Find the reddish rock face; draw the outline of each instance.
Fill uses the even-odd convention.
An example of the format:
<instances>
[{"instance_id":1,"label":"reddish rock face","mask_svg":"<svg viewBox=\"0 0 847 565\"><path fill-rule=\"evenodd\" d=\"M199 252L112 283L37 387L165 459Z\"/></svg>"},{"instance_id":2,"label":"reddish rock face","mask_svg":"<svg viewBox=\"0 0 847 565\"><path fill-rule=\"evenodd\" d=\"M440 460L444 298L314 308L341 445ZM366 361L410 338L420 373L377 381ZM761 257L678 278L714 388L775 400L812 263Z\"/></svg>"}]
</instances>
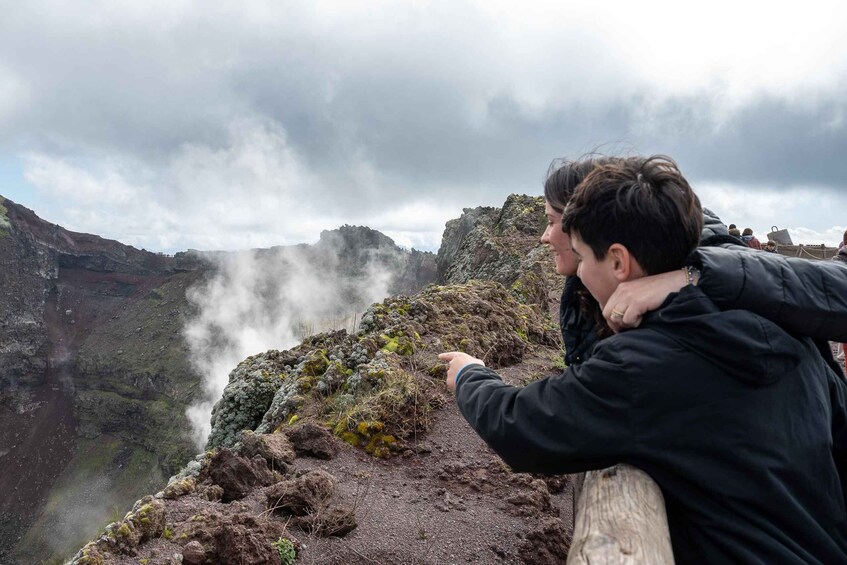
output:
<instances>
[{"instance_id":1,"label":"reddish rock face","mask_svg":"<svg viewBox=\"0 0 847 565\"><path fill-rule=\"evenodd\" d=\"M194 450L189 441L168 434L167 429L184 424L185 398L177 398L173 391L197 386L200 379L189 366L181 338L182 314L188 310L185 289L209 266L197 258L162 256L88 234L71 232L39 218L32 211L6 200L10 228L0 236L0 397L0 491L7 495L0 498L0 563L8 557L21 563L49 561L53 552L66 553L91 534L105 517L91 515L72 524L59 511L43 506L60 477L74 476L80 462L95 458L103 463L90 483L76 482L61 504L96 506L88 490L99 488L97 481L134 486L114 492L97 492L97 498L126 508L153 486L153 482L176 471ZM126 463L138 453L147 458L132 470ZM73 545L60 549L62 541Z\"/></svg>"}]
</instances>

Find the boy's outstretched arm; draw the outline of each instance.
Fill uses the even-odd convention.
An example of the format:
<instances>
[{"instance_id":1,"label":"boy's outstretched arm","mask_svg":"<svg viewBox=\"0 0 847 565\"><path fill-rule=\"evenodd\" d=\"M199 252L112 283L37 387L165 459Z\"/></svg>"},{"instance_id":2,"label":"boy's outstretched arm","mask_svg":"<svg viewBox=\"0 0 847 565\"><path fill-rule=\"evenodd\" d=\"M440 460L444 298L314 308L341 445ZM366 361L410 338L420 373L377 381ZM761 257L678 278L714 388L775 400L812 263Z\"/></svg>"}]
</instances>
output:
<instances>
[{"instance_id":1,"label":"boy's outstretched arm","mask_svg":"<svg viewBox=\"0 0 847 565\"><path fill-rule=\"evenodd\" d=\"M563 374L542 379L523 387L516 387L505 384L496 373L480 364L463 364L469 359L448 352L442 359L448 361L448 388L454 382L459 408L465 418L490 447L517 472L570 473L606 467L625 460L632 454L634 427L628 418L630 403L630 382L625 373L616 370L611 356L600 353L580 367L569 369ZM462 368L457 381L455 373Z\"/></svg>"}]
</instances>

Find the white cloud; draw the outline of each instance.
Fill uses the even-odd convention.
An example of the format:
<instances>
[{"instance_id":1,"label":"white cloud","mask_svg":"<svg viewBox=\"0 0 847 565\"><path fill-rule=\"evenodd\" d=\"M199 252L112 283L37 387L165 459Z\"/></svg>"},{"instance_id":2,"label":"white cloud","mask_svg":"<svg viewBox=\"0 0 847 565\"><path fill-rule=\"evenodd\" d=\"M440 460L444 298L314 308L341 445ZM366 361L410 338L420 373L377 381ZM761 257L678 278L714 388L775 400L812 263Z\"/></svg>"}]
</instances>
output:
<instances>
[{"instance_id":1,"label":"white cloud","mask_svg":"<svg viewBox=\"0 0 847 565\"><path fill-rule=\"evenodd\" d=\"M681 153L689 148L707 165L710 151L728 139L739 162L725 166L720 178L738 187L785 173L768 173L785 154L798 154L794 176L825 184L841 174L835 158L822 165L805 156L830 146L836 156L847 142L842 94L847 72L847 35L843 34L847 5L828 1L809 1L802 8L721 1L707 5L649 2L538 1L515 4L499 0L399 3L322 0L312 3L151 1L142 8L124 1L80 9L62 3L34 0L8 12L0 26L0 150L25 155L26 179L56 208L35 210L53 221L151 249L229 249L313 241L321 230L352 222L383 230L404 245L435 248L445 219L458 216L462 206L501 203L509 192L540 193L544 170L552 157L574 156L607 142L633 145L635 151L660 152L670 145ZM825 108L818 114L796 113L783 130L766 128L783 101L791 108ZM805 217L782 222L822 229L843 220L811 218L811 204L795 202L793 211ZM755 114L759 97L778 100L764 114ZM761 210L751 221L768 224ZM424 218L413 225L397 219ZM832 208L847 206L843 196Z\"/></svg>"},{"instance_id":2,"label":"white cloud","mask_svg":"<svg viewBox=\"0 0 847 565\"><path fill-rule=\"evenodd\" d=\"M811 188L798 187L782 192L775 192L766 188L723 184L712 184L706 183L695 188L703 205L717 213L725 224L735 223L741 230L750 226L756 236L763 241L774 226L789 230L793 243L835 245L840 241L847 226L843 224L844 218L843 199L836 195ZM828 225L832 227L824 228L803 227Z\"/></svg>"}]
</instances>

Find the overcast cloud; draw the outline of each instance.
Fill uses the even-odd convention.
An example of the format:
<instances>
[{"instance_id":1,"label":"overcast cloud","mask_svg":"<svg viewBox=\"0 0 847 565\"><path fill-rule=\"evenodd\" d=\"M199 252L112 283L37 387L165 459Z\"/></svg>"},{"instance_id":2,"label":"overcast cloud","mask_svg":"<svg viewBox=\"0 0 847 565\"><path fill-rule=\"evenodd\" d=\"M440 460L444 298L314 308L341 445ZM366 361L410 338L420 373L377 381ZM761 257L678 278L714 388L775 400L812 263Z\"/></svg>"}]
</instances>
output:
<instances>
[{"instance_id":1,"label":"overcast cloud","mask_svg":"<svg viewBox=\"0 0 847 565\"><path fill-rule=\"evenodd\" d=\"M49 221L153 250L233 249L315 241L320 231L346 223L370 225L409 247L437 249L444 223L469 206L501 204L510 192L539 194L548 163L555 157L573 157L596 148L615 152L666 153L676 158L706 203L725 219L764 234L773 225L790 228L798 241L833 243L847 225L847 106L846 9L837 2L809 2L786 9L767 3L720 2L682 8L679 2L602 3L424 2L168 2L130 3L4 2L0 33L0 193L32 208Z\"/></svg>"}]
</instances>

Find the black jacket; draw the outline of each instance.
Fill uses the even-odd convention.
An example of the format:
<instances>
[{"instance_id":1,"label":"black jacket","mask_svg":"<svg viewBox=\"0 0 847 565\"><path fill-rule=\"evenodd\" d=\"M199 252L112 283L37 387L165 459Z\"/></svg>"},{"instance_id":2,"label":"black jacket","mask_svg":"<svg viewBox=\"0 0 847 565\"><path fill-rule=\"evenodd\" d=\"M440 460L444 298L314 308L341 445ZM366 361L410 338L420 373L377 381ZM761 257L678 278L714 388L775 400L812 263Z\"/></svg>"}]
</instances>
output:
<instances>
[{"instance_id":1,"label":"black jacket","mask_svg":"<svg viewBox=\"0 0 847 565\"><path fill-rule=\"evenodd\" d=\"M735 245L724 245L719 247L699 247L689 257L688 262L701 270L700 287L722 310L746 309L770 319L792 334L812 337L819 353L836 374L844 376L844 369L834 359L828 341L847 342L847 266L836 261L814 261L758 251Z\"/></svg>"},{"instance_id":2,"label":"black jacket","mask_svg":"<svg viewBox=\"0 0 847 565\"><path fill-rule=\"evenodd\" d=\"M559 319L564 348L564 363L569 366L579 364L587 358L598 339L595 320L590 319L583 311L579 303L578 291L583 287L579 278L575 276L570 276L566 279L561 299L559 311Z\"/></svg>"},{"instance_id":3,"label":"black jacket","mask_svg":"<svg viewBox=\"0 0 847 565\"><path fill-rule=\"evenodd\" d=\"M536 381L522 388L505 385L490 369L474 364L463 369L457 385L457 401L464 416L485 441L518 472L571 473L629 463L647 472L663 488L675 557L679 562L728 563L847 563L847 513L838 469L847 447L847 385L824 364L809 339L798 340L764 318L743 310L721 312L698 288L689 286L671 297L664 307L646 316L642 327L599 341L590 359L560 375Z\"/></svg>"},{"instance_id":4,"label":"black jacket","mask_svg":"<svg viewBox=\"0 0 847 565\"><path fill-rule=\"evenodd\" d=\"M814 338L819 352L838 374L842 371L833 359L827 341L847 342L847 268L838 262L812 261L753 250L728 234L715 216L705 210L705 224L701 244L689 257L687 263L698 267L701 272L699 286L722 310L746 309L773 321L791 333ZM569 366L586 360L597 340L595 322L582 315L573 289L578 283L577 277L568 277L560 306L560 321L565 349L565 361Z\"/></svg>"}]
</instances>

